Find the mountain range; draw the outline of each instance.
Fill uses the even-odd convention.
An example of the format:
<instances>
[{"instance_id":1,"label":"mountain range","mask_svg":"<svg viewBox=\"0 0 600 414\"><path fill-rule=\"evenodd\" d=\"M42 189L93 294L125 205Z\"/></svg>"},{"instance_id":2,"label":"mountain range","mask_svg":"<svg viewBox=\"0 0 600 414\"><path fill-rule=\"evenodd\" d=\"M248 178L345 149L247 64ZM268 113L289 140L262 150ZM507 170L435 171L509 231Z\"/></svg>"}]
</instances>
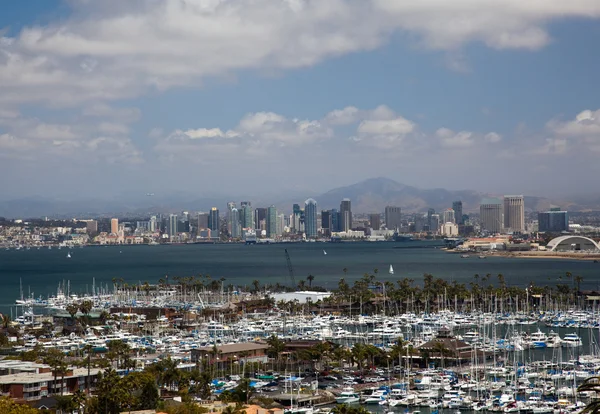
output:
<instances>
[{"instance_id":1,"label":"mountain range","mask_svg":"<svg viewBox=\"0 0 600 414\"><path fill-rule=\"evenodd\" d=\"M143 216L149 214L189 211L206 211L215 206L224 211L227 202L233 200L231 196L212 195L203 197L187 193L154 195L122 195L113 199L78 199L69 200L34 197L4 201L0 201L0 216L11 218L28 218L49 216L59 218L77 217L124 216ZM487 197L502 196L470 190L424 189L400 183L388 178L379 177L368 179L352 185L336 188L321 194L311 195L317 201L319 209L339 208L341 199L348 198L352 201L352 211L356 213L374 213L383 211L386 205L399 206L406 212L425 212L429 207L439 211L452 207L452 202L458 200L463 201L463 213L477 212L482 199ZM565 200L561 200L525 195L525 210L530 211L544 211L555 205L571 211L600 210L600 196L590 196ZM294 196L283 196L276 200L272 196L268 199L259 199L255 197L237 197L237 201L249 199L255 208L275 204L281 212L289 212L293 203L302 203L306 199Z\"/></svg>"}]
</instances>

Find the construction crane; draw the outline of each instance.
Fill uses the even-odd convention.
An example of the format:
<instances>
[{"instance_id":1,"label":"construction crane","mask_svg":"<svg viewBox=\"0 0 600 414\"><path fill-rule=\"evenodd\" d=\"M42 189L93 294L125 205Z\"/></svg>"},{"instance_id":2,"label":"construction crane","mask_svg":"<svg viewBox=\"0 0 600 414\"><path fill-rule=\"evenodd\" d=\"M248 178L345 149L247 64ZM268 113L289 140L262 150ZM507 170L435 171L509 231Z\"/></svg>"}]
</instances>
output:
<instances>
[{"instance_id":1,"label":"construction crane","mask_svg":"<svg viewBox=\"0 0 600 414\"><path fill-rule=\"evenodd\" d=\"M290 279L292 283L292 287L294 288L296 287L295 280L294 276L293 269L290 257L288 252L286 248L285 250L285 254L287 265L288 270Z\"/></svg>"}]
</instances>

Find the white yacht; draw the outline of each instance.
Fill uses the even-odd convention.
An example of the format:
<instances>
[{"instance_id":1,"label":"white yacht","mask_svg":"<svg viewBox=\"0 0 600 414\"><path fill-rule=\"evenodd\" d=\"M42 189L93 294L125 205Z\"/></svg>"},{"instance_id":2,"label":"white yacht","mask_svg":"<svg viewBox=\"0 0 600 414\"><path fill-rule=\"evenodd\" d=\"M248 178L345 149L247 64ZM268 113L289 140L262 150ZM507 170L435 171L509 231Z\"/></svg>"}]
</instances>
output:
<instances>
[{"instance_id":1,"label":"white yacht","mask_svg":"<svg viewBox=\"0 0 600 414\"><path fill-rule=\"evenodd\" d=\"M563 346L568 347L578 347L583 345L582 341L576 333L572 333L565 335L565 336L562 341Z\"/></svg>"},{"instance_id":2,"label":"white yacht","mask_svg":"<svg viewBox=\"0 0 600 414\"><path fill-rule=\"evenodd\" d=\"M349 387L343 389L340 395L336 398L336 402L342 404L356 403L360 401L360 397L358 393L355 392L353 388Z\"/></svg>"},{"instance_id":3,"label":"white yacht","mask_svg":"<svg viewBox=\"0 0 600 414\"><path fill-rule=\"evenodd\" d=\"M385 397L387 393L385 390L374 390L372 394L367 397L364 401L365 404L378 404L382 401L385 400Z\"/></svg>"}]
</instances>

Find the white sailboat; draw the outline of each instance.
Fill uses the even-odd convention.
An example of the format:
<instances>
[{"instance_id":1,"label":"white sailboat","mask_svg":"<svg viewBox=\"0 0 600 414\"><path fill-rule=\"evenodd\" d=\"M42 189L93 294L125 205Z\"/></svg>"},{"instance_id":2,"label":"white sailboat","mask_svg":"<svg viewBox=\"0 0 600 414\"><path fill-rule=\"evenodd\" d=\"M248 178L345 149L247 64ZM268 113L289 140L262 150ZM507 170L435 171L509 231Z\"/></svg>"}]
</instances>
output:
<instances>
[{"instance_id":1,"label":"white sailboat","mask_svg":"<svg viewBox=\"0 0 600 414\"><path fill-rule=\"evenodd\" d=\"M69 251L66 257L68 258L71 258L70 252Z\"/></svg>"},{"instance_id":2,"label":"white sailboat","mask_svg":"<svg viewBox=\"0 0 600 414\"><path fill-rule=\"evenodd\" d=\"M327 252L324 250L323 249L323 254L326 255L327 255Z\"/></svg>"},{"instance_id":3,"label":"white sailboat","mask_svg":"<svg viewBox=\"0 0 600 414\"><path fill-rule=\"evenodd\" d=\"M394 274L394 270L392 265L390 264L389 270L389 274L392 275Z\"/></svg>"}]
</instances>

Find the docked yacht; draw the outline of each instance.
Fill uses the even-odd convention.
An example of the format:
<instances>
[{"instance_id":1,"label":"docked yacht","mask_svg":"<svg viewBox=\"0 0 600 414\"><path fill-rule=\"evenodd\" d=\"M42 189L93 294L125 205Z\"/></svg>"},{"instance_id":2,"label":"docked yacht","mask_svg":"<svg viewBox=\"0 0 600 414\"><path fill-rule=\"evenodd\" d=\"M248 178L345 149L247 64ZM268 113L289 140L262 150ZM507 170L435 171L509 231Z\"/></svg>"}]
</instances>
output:
<instances>
[{"instance_id":1,"label":"docked yacht","mask_svg":"<svg viewBox=\"0 0 600 414\"><path fill-rule=\"evenodd\" d=\"M336 403L345 404L353 403L357 403L361 400L359 394L355 392L353 388L349 387L348 388L344 388L341 393L337 398L336 396Z\"/></svg>"},{"instance_id":2,"label":"docked yacht","mask_svg":"<svg viewBox=\"0 0 600 414\"><path fill-rule=\"evenodd\" d=\"M565 335L565 336L562 341L563 346L568 347L578 347L583 345L582 341L576 333L572 333Z\"/></svg>"}]
</instances>

